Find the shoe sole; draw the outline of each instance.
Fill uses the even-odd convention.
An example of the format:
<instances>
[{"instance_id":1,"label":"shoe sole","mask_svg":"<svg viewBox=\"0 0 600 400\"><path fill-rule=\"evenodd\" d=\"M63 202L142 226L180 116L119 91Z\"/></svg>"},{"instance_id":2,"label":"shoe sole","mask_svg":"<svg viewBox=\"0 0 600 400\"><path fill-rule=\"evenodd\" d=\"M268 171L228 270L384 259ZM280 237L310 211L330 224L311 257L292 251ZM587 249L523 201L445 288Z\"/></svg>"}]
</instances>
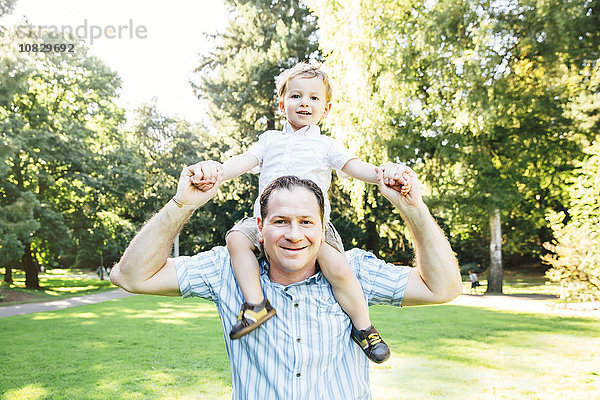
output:
<instances>
[{"instance_id":1,"label":"shoe sole","mask_svg":"<svg viewBox=\"0 0 600 400\"><path fill-rule=\"evenodd\" d=\"M261 318L255 323L249 326L242 329L234 335L230 335L230 339L235 340L240 338L246 335L254 330L276 314L276 310L272 308L272 310L268 312L265 316Z\"/></svg>"}]
</instances>

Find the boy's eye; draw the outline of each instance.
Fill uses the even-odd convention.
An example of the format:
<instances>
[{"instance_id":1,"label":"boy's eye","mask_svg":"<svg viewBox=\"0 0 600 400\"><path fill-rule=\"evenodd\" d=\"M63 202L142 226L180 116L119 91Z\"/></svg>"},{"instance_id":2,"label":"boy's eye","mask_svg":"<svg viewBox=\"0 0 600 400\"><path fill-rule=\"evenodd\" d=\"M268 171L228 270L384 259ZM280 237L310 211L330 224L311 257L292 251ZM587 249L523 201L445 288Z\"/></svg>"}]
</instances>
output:
<instances>
[{"instance_id":1,"label":"boy's eye","mask_svg":"<svg viewBox=\"0 0 600 400\"><path fill-rule=\"evenodd\" d=\"M312 100L316 101L320 99L319 98L315 96L312 96L311 99Z\"/></svg>"},{"instance_id":2,"label":"boy's eye","mask_svg":"<svg viewBox=\"0 0 600 400\"><path fill-rule=\"evenodd\" d=\"M290 97L294 99L300 98L301 97L297 94L292 94Z\"/></svg>"}]
</instances>

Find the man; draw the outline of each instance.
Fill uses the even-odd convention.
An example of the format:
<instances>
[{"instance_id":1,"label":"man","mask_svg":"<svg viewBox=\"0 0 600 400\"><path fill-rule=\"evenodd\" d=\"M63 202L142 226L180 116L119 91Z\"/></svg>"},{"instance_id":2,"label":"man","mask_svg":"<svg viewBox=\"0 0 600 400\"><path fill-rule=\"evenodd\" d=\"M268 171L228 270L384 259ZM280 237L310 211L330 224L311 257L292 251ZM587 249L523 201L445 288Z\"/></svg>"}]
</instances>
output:
<instances>
[{"instance_id":1,"label":"man","mask_svg":"<svg viewBox=\"0 0 600 400\"><path fill-rule=\"evenodd\" d=\"M268 329L262 327L243 338L232 342L226 334L225 341L230 364L234 399L370 399L368 359L350 338L350 320L335 300L330 285L319 271L316 261L317 253L323 240L323 195L314 183L294 177L283 177L274 181L261 195L261 216L258 220L259 234L268 262L261 263L261 286L277 310L276 316L270 320ZM168 295L199 296L216 302L225 334L229 330L244 298L235 281L226 247L218 247L191 257L168 258L175 237L194 210L200 207L215 195L221 180L220 176L211 182L202 181L202 176L217 176L211 162L202 162L182 170L176 196L141 229L111 273L111 281L131 292ZM400 212L413 234L417 268L397 267L377 259L370 253L356 249L347 252L348 261L356 273L369 304L413 305L449 302L461 292L462 286L457 263L449 244L422 201L420 186L413 171L402 165L388 164L383 171L378 171L378 184L382 193ZM402 195L394 180L404 172L408 172L413 183L409 194Z\"/></svg>"}]
</instances>

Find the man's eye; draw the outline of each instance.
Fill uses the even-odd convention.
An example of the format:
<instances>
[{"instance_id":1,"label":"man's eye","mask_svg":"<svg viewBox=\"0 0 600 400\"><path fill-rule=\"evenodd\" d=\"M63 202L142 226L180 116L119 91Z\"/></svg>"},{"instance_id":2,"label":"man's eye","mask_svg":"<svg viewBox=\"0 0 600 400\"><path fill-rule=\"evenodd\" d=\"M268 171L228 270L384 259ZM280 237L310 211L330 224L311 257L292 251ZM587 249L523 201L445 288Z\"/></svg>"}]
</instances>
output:
<instances>
[{"instance_id":1,"label":"man's eye","mask_svg":"<svg viewBox=\"0 0 600 400\"><path fill-rule=\"evenodd\" d=\"M307 220L300 222L305 225L312 225L313 223L313 221Z\"/></svg>"},{"instance_id":2,"label":"man's eye","mask_svg":"<svg viewBox=\"0 0 600 400\"><path fill-rule=\"evenodd\" d=\"M277 220L273 222L275 223L273 224L282 224L286 222L283 220Z\"/></svg>"}]
</instances>

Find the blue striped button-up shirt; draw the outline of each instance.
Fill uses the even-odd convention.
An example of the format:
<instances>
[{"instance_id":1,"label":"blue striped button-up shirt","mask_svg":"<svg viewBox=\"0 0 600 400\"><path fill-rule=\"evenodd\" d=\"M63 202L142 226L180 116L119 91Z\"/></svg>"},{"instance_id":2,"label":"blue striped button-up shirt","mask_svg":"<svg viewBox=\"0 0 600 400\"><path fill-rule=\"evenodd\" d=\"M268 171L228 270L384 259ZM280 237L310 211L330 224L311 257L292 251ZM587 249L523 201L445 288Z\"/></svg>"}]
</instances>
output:
<instances>
[{"instance_id":1,"label":"blue striped button-up shirt","mask_svg":"<svg viewBox=\"0 0 600 400\"><path fill-rule=\"evenodd\" d=\"M243 297L235 279L226 247L216 247L211 250L189 257L178 257L175 262L180 289L184 298L195 296L215 301L221 319L232 377L233 399L247 400L288 399L370 399L369 376L369 362L363 352L350 338L351 322L335 299L330 285L320 272L303 281L286 286L271 281L268 277L268 263L261 262L261 282L264 293L276 310L276 315L256 330L238 340L230 340L228 334L243 303ZM400 306L411 268L395 266L378 259L371 253L356 248L345 253L361 284L369 305L382 304Z\"/></svg>"}]
</instances>

